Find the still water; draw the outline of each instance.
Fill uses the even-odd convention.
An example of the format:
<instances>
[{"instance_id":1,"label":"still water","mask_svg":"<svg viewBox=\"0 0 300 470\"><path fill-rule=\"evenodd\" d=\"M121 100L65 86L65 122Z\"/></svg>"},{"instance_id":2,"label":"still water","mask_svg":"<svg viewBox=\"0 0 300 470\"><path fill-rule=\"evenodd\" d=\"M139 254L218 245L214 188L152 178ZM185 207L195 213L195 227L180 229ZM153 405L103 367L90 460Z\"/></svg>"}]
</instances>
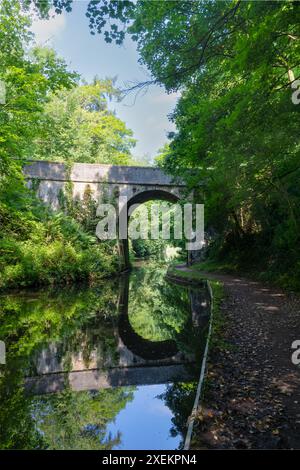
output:
<instances>
[{"instance_id":1,"label":"still water","mask_svg":"<svg viewBox=\"0 0 300 470\"><path fill-rule=\"evenodd\" d=\"M210 306L205 286L196 290L165 281L165 268L137 267L130 273L91 288L80 287L14 292L0 296L0 339L5 340L7 352L6 364L0 366L0 448L38 449L179 449L183 446L186 430L186 421L192 409L206 337Z\"/></svg>"}]
</instances>

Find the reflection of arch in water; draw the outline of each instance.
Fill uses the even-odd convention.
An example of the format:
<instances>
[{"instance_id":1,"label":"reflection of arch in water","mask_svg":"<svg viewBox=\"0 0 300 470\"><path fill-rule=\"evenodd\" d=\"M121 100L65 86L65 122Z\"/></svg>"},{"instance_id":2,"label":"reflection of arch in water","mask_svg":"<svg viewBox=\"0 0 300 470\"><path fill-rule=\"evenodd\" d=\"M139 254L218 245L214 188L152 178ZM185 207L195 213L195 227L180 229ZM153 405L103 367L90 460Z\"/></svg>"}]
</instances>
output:
<instances>
[{"instance_id":1,"label":"reflection of arch in water","mask_svg":"<svg viewBox=\"0 0 300 470\"><path fill-rule=\"evenodd\" d=\"M145 360L149 360L156 361L173 358L179 353L186 360L191 353L190 347L193 349L190 335L193 329L204 332L207 327L210 313L210 305L209 296L205 282L201 289L188 288L188 292L190 304L190 314L182 330L175 340L154 341L148 340L139 335L133 328L130 322L128 313L129 295L129 275L124 273L120 286L118 325L118 333L122 342L126 347L130 351L135 355ZM184 343L186 347L183 348Z\"/></svg>"},{"instance_id":2,"label":"reflection of arch in water","mask_svg":"<svg viewBox=\"0 0 300 470\"><path fill-rule=\"evenodd\" d=\"M178 353L178 349L175 340L153 341L147 340L136 333L132 327L129 320L128 313L129 287L129 275L123 275L123 284L119 304L118 330L120 338L126 347L134 354L146 360L160 360L173 357Z\"/></svg>"},{"instance_id":3,"label":"reflection of arch in water","mask_svg":"<svg viewBox=\"0 0 300 470\"><path fill-rule=\"evenodd\" d=\"M157 342L152 342L141 337L134 331L129 321L128 316L129 276L124 274L121 279L120 285L119 312L118 322L119 334L123 344L136 358L127 365L119 365L105 369L73 370L67 371L60 367L54 370L40 372L38 376L25 378L25 387L28 392L38 394L59 392L64 389L67 384L75 391L100 389L115 386L154 384L172 382L185 382L193 380L199 368L194 369L195 358L190 361L187 355L181 356L181 347L177 348L177 343L172 340ZM191 328L200 327L202 331L207 327L210 308L210 302L204 289L190 289L189 293L191 309L191 314L178 340L182 341L185 336L190 343L190 336ZM196 357L196 363L200 365L203 350L200 337L197 341L200 347ZM51 352L56 358L56 350ZM142 359L141 363L138 358Z\"/></svg>"},{"instance_id":4,"label":"reflection of arch in water","mask_svg":"<svg viewBox=\"0 0 300 470\"><path fill-rule=\"evenodd\" d=\"M123 257L125 268L129 269L130 265L129 255L128 234L128 230L129 218L130 218L128 214L131 207L136 204L142 204L149 201L161 200L173 203L177 203L180 199L178 195L174 193L159 189L153 189L140 192L135 195L128 200L127 204L121 210L119 216L119 220L127 220L127 238L121 239L119 241L119 247L121 256Z\"/></svg>"}]
</instances>

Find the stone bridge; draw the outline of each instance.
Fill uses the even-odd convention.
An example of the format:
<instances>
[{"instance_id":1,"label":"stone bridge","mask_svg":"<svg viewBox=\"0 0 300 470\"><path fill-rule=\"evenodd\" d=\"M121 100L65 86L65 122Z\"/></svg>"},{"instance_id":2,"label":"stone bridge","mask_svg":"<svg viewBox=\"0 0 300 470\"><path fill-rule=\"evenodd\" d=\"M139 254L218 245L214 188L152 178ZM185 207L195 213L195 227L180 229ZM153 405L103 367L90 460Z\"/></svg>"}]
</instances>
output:
<instances>
[{"instance_id":1,"label":"stone bridge","mask_svg":"<svg viewBox=\"0 0 300 470\"><path fill-rule=\"evenodd\" d=\"M118 198L127 198L127 214L132 205L146 202L150 200L165 200L171 202L176 202L182 197L185 191L185 185L181 182L176 182L159 168L147 167L119 166L100 164L75 163L70 167L63 163L59 163L43 161L34 161L24 167L24 172L30 186L35 188L40 199L56 211L60 209L61 194L71 193L72 200L82 200L87 191L97 203L114 201ZM127 238L120 241L120 250L124 260L125 267L129 267L128 242ZM123 207L119 207L120 212Z\"/></svg>"}]
</instances>

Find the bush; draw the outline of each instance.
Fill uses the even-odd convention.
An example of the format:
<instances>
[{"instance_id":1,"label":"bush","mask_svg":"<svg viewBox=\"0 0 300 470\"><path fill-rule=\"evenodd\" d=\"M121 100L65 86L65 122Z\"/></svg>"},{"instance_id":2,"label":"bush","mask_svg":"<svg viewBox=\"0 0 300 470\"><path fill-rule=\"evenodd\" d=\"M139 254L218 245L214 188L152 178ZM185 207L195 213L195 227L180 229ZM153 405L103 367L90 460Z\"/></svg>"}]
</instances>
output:
<instances>
[{"instance_id":1,"label":"bush","mask_svg":"<svg viewBox=\"0 0 300 470\"><path fill-rule=\"evenodd\" d=\"M6 256L2 256L0 263L1 268L0 279L0 288L43 285L56 283L67 284L76 281L86 281L96 280L113 274L117 269L117 260L115 255L108 251L106 244L96 244L84 249L78 244L73 244L67 240L59 241L61 240L53 241L48 244L37 244L30 241L22 242L10 240L6 240L5 245L10 250L6 249ZM11 253L11 259L7 253ZM3 242L1 246L3 252Z\"/></svg>"},{"instance_id":2,"label":"bush","mask_svg":"<svg viewBox=\"0 0 300 470\"><path fill-rule=\"evenodd\" d=\"M63 284L78 281L86 281L96 280L111 275L118 270L117 257L113 245L109 242L99 243L95 237L83 229L81 225L69 216L62 213L53 213L36 201L33 195L29 202L34 206L34 210L23 210L22 212L10 211L10 224L5 224L5 228L0 239L0 288L5 288L27 286L34 286L58 283ZM26 227L26 232L14 229L20 226L20 217L22 217L22 227ZM2 209L3 214L9 212Z\"/></svg>"}]
</instances>

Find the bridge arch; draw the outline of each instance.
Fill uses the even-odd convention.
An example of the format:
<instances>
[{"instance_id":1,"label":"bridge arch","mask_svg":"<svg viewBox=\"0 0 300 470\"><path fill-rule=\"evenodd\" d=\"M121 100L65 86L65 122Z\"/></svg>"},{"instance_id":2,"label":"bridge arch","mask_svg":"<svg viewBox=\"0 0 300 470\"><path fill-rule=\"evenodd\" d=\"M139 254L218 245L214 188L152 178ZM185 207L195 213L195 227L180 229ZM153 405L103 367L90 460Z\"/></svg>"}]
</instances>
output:
<instances>
[{"instance_id":1,"label":"bridge arch","mask_svg":"<svg viewBox=\"0 0 300 470\"><path fill-rule=\"evenodd\" d=\"M147 340L136 333L131 325L129 318L128 305L129 307L129 277L126 273L124 276L120 299L119 300L118 333L124 345L134 354L146 360L160 360L174 357L178 352L177 344L174 340L154 341Z\"/></svg>"},{"instance_id":2,"label":"bridge arch","mask_svg":"<svg viewBox=\"0 0 300 470\"><path fill-rule=\"evenodd\" d=\"M130 218L129 212L133 205L139 205L151 201L158 201L158 200L167 202L176 203L180 200L180 196L178 191L171 191L163 190L159 188L154 188L152 189L145 189L134 195L128 200L126 205L121 208L120 207L119 220L123 220L126 219L127 223L127 238L121 239L119 240L119 244L120 254L124 261L124 266L126 270L130 267L129 252L128 229Z\"/></svg>"}]
</instances>

